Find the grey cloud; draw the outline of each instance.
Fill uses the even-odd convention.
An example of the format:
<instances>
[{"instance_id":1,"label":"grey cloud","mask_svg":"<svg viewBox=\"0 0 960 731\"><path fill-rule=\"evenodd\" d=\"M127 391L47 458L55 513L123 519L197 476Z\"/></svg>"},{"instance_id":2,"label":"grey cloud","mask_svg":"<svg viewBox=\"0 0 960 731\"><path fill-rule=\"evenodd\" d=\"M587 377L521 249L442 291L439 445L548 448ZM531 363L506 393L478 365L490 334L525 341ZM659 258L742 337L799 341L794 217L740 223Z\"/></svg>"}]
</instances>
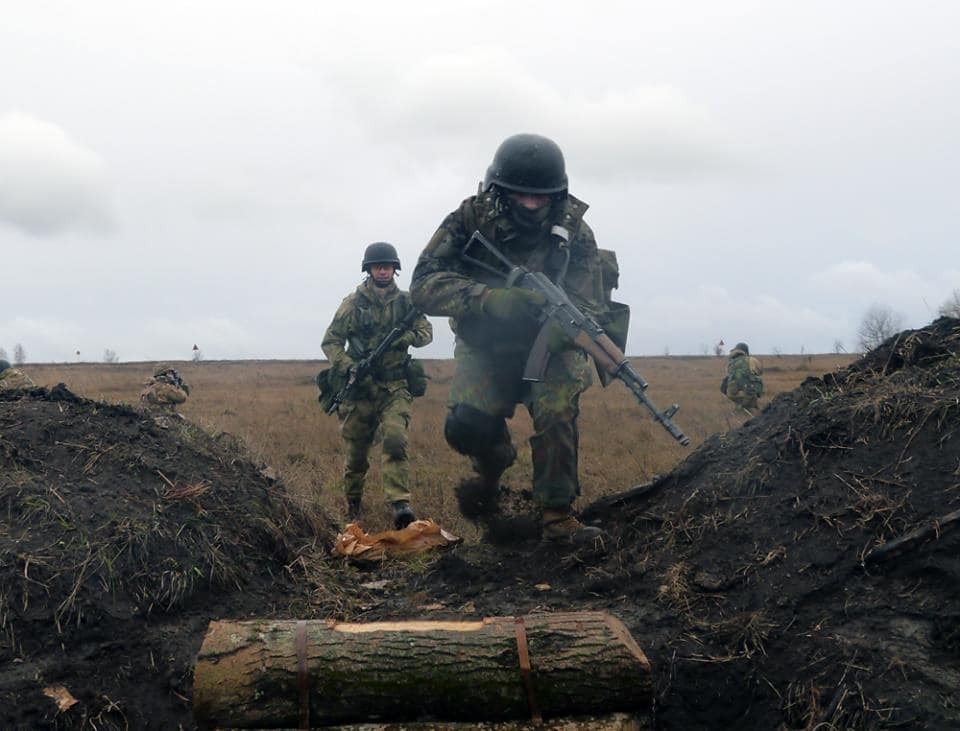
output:
<instances>
[{"instance_id":1,"label":"grey cloud","mask_svg":"<svg viewBox=\"0 0 960 731\"><path fill-rule=\"evenodd\" d=\"M430 55L415 63L395 67L393 75L368 74L361 68L339 69L331 80L355 110L360 124L369 127L372 137L405 137L439 161L475 148L480 140L491 140L482 156L488 157L499 140L519 131L538 132L554 137L568 153L580 174L607 179L655 179L692 178L746 165L709 112L679 88L667 85L630 87L614 93L565 88L563 77L538 76L524 70L522 62L495 48L474 48L456 54Z\"/></svg>"},{"instance_id":2,"label":"grey cloud","mask_svg":"<svg viewBox=\"0 0 960 731\"><path fill-rule=\"evenodd\" d=\"M0 115L0 220L30 235L48 236L72 230L85 230L101 233L110 230L111 218L104 163L97 154L74 141L57 125L17 112Z\"/></svg>"}]
</instances>

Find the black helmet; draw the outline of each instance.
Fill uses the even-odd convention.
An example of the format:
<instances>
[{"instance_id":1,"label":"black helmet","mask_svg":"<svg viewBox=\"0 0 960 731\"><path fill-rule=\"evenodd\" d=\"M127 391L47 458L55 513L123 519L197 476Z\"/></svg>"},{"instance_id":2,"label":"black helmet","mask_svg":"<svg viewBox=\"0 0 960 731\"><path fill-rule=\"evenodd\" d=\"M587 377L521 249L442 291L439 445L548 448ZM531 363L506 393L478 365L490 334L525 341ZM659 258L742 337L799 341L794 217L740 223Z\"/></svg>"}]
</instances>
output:
<instances>
[{"instance_id":1,"label":"black helmet","mask_svg":"<svg viewBox=\"0 0 960 731\"><path fill-rule=\"evenodd\" d=\"M361 271L368 272L371 265L376 264L392 264L398 272L401 268L399 257L396 249L392 244L385 242L376 242L367 246L363 258Z\"/></svg>"},{"instance_id":2,"label":"black helmet","mask_svg":"<svg viewBox=\"0 0 960 731\"><path fill-rule=\"evenodd\" d=\"M11 365L8 361L4 359L0 359L0 373L10 368L12 366Z\"/></svg>"},{"instance_id":3,"label":"black helmet","mask_svg":"<svg viewBox=\"0 0 960 731\"><path fill-rule=\"evenodd\" d=\"M507 138L497 149L493 161L486 171L483 188L486 192L493 185L516 192L534 194L552 194L566 191L568 185L563 154L558 146L551 139L535 134L519 134Z\"/></svg>"},{"instance_id":4,"label":"black helmet","mask_svg":"<svg viewBox=\"0 0 960 731\"><path fill-rule=\"evenodd\" d=\"M730 352L733 353L737 351L741 351L744 355L749 355L749 348L747 344L743 342L738 342L734 347L733 351Z\"/></svg>"}]
</instances>

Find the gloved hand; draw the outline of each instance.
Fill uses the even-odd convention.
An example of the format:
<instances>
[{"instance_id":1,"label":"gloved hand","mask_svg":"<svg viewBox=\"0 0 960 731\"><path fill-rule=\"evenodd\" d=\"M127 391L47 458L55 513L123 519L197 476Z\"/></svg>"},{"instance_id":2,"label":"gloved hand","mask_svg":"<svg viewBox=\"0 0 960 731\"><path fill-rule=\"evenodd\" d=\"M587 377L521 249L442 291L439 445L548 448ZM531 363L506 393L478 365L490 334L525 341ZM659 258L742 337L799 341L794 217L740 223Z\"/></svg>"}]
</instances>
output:
<instances>
[{"instance_id":1,"label":"gloved hand","mask_svg":"<svg viewBox=\"0 0 960 731\"><path fill-rule=\"evenodd\" d=\"M412 345L415 337L414 333L410 331L406 331L397 337L392 346L392 349L400 350L404 350Z\"/></svg>"},{"instance_id":2,"label":"gloved hand","mask_svg":"<svg viewBox=\"0 0 960 731\"><path fill-rule=\"evenodd\" d=\"M346 376L352 369L356 367L357 363L351 356L346 353L342 353L333 364L333 368L339 373Z\"/></svg>"},{"instance_id":3,"label":"gloved hand","mask_svg":"<svg viewBox=\"0 0 960 731\"><path fill-rule=\"evenodd\" d=\"M481 303L481 311L486 314L498 319L507 321L527 318L536 320L541 309L546 303L546 298L538 292L517 287L518 288L489 288L483 293Z\"/></svg>"}]
</instances>

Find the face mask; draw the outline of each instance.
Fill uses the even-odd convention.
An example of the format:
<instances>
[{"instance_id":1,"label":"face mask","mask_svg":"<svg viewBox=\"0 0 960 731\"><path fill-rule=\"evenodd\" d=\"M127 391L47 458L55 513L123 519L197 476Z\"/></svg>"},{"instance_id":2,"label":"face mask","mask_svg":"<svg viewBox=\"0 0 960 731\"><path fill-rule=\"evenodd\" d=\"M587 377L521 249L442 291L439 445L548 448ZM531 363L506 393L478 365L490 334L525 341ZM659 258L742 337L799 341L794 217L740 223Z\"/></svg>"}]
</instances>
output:
<instances>
[{"instance_id":1,"label":"face mask","mask_svg":"<svg viewBox=\"0 0 960 731\"><path fill-rule=\"evenodd\" d=\"M527 231L532 231L541 227L544 222L548 220L552 206L552 202L545 205L538 209L531 210L511 201L508 204L511 220L520 228Z\"/></svg>"}]
</instances>

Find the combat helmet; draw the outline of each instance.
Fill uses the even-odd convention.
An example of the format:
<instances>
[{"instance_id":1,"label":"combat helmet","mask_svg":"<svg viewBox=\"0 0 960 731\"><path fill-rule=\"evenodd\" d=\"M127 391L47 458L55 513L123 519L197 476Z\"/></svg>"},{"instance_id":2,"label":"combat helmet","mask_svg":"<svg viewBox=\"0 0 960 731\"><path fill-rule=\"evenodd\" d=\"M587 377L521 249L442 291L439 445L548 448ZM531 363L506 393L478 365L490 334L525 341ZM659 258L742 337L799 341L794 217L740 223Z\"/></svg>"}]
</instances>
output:
<instances>
[{"instance_id":1,"label":"combat helmet","mask_svg":"<svg viewBox=\"0 0 960 731\"><path fill-rule=\"evenodd\" d=\"M740 342L736 344L731 352L731 356L738 351L743 353L745 355L749 355L749 349L748 345L744 342Z\"/></svg>"},{"instance_id":2,"label":"combat helmet","mask_svg":"<svg viewBox=\"0 0 960 731\"><path fill-rule=\"evenodd\" d=\"M0 359L0 373L10 368L11 366L12 365L8 361L4 359Z\"/></svg>"},{"instance_id":3,"label":"combat helmet","mask_svg":"<svg viewBox=\"0 0 960 731\"><path fill-rule=\"evenodd\" d=\"M401 268L400 261L397 250L392 244L385 242L376 242L367 246L363 258L361 271L365 272L369 272L369 267L375 264L392 264L398 272Z\"/></svg>"},{"instance_id":4,"label":"combat helmet","mask_svg":"<svg viewBox=\"0 0 960 731\"><path fill-rule=\"evenodd\" d=\"M563 154L558 145L551 140L540 135L523 133L511 136L502 142L496 151L492 163L487 169L483 184L483 190L487 191L493 186L516 192L539 195L547 195L566 192L568 185Z\"/></svg>"}]
</instances>

